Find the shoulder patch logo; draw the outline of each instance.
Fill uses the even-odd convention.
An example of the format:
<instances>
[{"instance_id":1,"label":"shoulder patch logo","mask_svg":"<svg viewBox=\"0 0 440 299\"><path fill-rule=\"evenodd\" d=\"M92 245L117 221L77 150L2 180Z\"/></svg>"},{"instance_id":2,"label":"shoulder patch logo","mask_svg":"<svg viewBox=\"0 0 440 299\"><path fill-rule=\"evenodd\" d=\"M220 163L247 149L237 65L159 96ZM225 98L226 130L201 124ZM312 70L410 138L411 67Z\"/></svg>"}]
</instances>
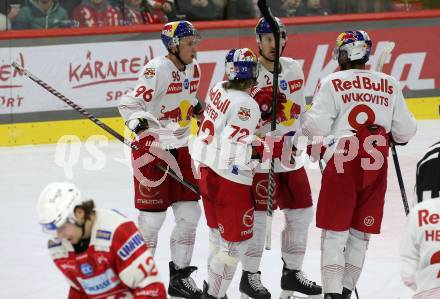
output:
<instances>
[{"instance_id":1,"label":"shoulder patch logo","mask_svg":"<svg viewBox=\"0 0 440 299\"><path fill-rule=\"evenodd\" d=\"M144 76L146 79L150 79L154 77L156 73L155 74L155 69L153 68L146 68L144 72Z\"/></svg>"},{"instance_id":2,"label":"shoulder patch logo","mask_svg":"<svg viewBox=\"0 0 440 299\"><path fill-rule=\"evenodd\" d=\"M96 233L96 238L99 239L110 240L111 238L111 234L113 234L109 231L103 230L97 230Z\"/></svg>"},{"instance_id":3,"label":"shoulder patch logo","mask_svg":"<svg viewBox=\"0 0 440 299\"><path fill-rule=\"evenodd\" d=\"M251 116L251 110L247 108L244 107L240 107L240 109L238 113L239 118L243 121L244 121L248 120Z\"/></svg>"}]
</instances>

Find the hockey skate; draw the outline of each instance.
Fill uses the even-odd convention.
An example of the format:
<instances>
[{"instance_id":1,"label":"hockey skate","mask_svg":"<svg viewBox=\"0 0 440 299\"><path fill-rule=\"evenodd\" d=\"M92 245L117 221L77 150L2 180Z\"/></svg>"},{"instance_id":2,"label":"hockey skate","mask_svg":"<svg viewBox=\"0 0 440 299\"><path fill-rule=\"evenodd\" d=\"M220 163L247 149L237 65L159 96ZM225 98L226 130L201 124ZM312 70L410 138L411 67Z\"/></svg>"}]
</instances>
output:
<instances>
[{"instance_id":1,"label":"hockey skate","mask_svg":"<svg viewBox=\"0 0 440 299\"><path fill-rule=\"evenodd\" d=\"M196 268L198 267L190 266L180 269L176 269L175 264L171 261L169 264L170 278L168 290L169 298L172 299L200 299L202 295L202 292L197 286L193 279L190 277L191 273L198 269Z\"/></svg>"},{"instance_id":2,"label":"hockey skate","mask_svg":"<svg viewBox=\"0 0 440 299\"><path fill-rule=\"evenodd\" d=\"M217 299L217 298L213 296L208 294L208 283L205 281L204 280L203 287L203 291L201 299ZM228 299L227 295L226 294L223 298L219 298L222 299Z\"/></svg>"},{"instance_id":3,"label":"hockey skate","mask_svg":"<svg viewBox=\"0 0 440 299\"><path fill-rule=\"evenodd\" d=\"M343 290L341 298L344 299L350 299L352 294L352 291L344 287Z\"/></svg>"},{"instance_id":4,"label":"hockey skate","mask_svg":"<svg viewBox=\"0 0 440 299\"><path fill-rule=\"evenodd\" d=\"M342 299L341 294L333 293L327 293L324 295L324 299Z\"/></svg>"},{"instance_id":5,"label":"hockey skate","mask_svg":"<svg viewBox=\"0 0 440 299\"><path fill-rule=\"evenodd\" d=\"M282 291L279 299L298 299L303 298L318 299L322 299L322 287L318 285L314 282L309 280L302 271L298 270L290 270L285 267L283 267L281 282L281 287Z\"/></svg>"},{"instance_id":6,"label":"hockey skate","mask_svg":"<svg viewBox=\"0 0 440 299\"><path fill-rule=\"evenodd\" d=\"M270 299L271 295L267 289L262 285L261 280L261 272L259 271L255 273L250 272L246 271L243 271L239 287L239 289L242 294L240 299L250 299L248 298L257 299Z\"/></svg>"}]
</instances>

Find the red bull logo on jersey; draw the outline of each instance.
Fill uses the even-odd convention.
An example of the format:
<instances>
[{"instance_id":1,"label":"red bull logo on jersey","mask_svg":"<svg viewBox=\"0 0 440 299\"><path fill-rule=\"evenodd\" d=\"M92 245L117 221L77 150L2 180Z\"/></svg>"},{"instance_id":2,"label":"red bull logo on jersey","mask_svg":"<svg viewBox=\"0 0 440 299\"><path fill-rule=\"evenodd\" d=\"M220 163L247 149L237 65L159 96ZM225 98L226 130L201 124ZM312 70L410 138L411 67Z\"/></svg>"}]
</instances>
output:
<instances>
[{"instance_id":1,"label":"red bull logo on jersey","mask_svg":"<svg viewBox=\"0 0 440 299\"><path fill-rule=\"evenodd\" d=\"M179 103L179 106L173 109L169 110L165 110L166 106L162 105L161 114L162 112L162 117L159 118L159 120L169 120L178 123L180 127L187 127L190 123L191 119L193 115L194 106L190 104L189 100L184 100Z\"/></svg>"},{"instance_id":2,"label":"red bull logo on jersey","mask_svg":"<svg viewBox=\"0 0 440 299\"><path fill-rule=\"evenodd\" d=\"M300 80L293 80L288 82L290 93L293 93L301 89L303 85L303 80L299 79Z\"/></svg>"},{"instance_id":3,"label":"red bull logo on jersey","mask_svg":"<svg viewBox=\"0 0 440 299\"><path fill-rule=\"evenodd\" d=\"M342 92L347 91L353 89L357 89L374 90L372 91L387 93L391 95L394 91L394 86L390 85L387 79L380 79L380 82L374 82L368 77L355 76L357 77L352 81L348 80L344 81L341 79L334 79L331 81L335 92Z\"/></svg>"},{"instance_id":4,"label":"red bull logo on jersey","mask_svg":"<svg viewBox=\"0 0 440 299\"><path fill-rule=\"evenodd\" d=\"M284 104L284 108L278 119L279 124L285 126L290 126L294 124L299 117L301 112L301 106L293 102L294 101L286 100L288 101Z\"/></svg>"}]
</instances>

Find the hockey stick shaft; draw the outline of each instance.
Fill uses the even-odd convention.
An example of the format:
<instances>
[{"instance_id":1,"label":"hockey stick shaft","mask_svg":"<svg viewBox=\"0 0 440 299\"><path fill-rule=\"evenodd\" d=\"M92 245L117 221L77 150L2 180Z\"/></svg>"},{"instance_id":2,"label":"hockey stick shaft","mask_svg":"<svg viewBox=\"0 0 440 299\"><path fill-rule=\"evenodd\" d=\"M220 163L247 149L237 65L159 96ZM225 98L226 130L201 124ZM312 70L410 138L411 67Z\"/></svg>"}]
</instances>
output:
<instances>
[{"instance_id":1,"label":"hockey stick shaft","mask_svg":"<svg viewBox=\"0 0 440 299\"><path fill-rule=\"evenodd\" d=\"M62 101L77 111L114 137L128 146L135 150L138 150L137 146L110 127L101 121L88 111L81 107L71 100L49 85L43 81L15 62L13 62L12 65L18 71L36 83ZM185 186L198 195L199 193L198 187L180 178L171 170L158 163L157 167L164 172L169 174L173 178L178 181Z\"/></svg>"},{"instance_id":2,"label":"hockey stick shaft","mask_svg":"<svg viewBox=\"0 0 440 299\"><path fill-rule=\"evenodd\" d=\"M265 0L258 0L258 6L263 16L268 23L273 33L275 41L275 54L273 76L273 89L272 108L271 115L272 113L271 130L273 133L276 129L276 117L277 113L276 109L277 105L278 87L279 62L280 54L280 29L278 24L271 12ZM274 175L274 157L271 158L269 173L268 184L268 199L267 210L266 233L266 251L271 249L272 221L273 217L273 198L275 186Z\"/></svg>"},{"instance_id":3,"label":"hockey stick shaft","mask_svg":"<svg viewBox=\"0 0 440 299\"><path fill-rule=\"evenodd\" d=\"M390 142L390 144L393 160L395 167L397 177L400 190L404 207L405 213L407 215L408 215L410 211L403 179L396 149L394 142Z\"/></svg>"},{"instance_id":4,"label":"hockey stick shaft","mask_svg":"<svg viewBox=\"0 0 440 299\"><path fill-rule=\"evenodd\" d=\"M394 164L400 190L405 213L407 216L409 213L409 206L408 202L402 174L395 145L393 142L390 142L390 145ZM388 42L386 45L379 58L375 70L381 72L387 58L391 53L395 46L395 42Z\"/></svg>"}]
</instances>

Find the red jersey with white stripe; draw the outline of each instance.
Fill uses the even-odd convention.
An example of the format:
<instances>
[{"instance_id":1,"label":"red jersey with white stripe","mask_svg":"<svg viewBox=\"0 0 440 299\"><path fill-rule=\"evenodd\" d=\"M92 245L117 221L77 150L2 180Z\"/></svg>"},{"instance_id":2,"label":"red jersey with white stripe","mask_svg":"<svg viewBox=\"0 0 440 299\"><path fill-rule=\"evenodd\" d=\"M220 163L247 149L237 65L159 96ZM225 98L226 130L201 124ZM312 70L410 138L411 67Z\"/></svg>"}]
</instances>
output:
<instances>
[{"instance_id":1,"label":"red jersey with white stripe","mask_svg":"<svg viewBox=\"0 0 440 299\"><path fill-rule=\"evenodd\" d=\"M122 97L118 107L121 114L126 121L142 118L147 119L149 124L149 131L154 134L159 136L162 147L166 149L183 147L187 145L190 132L190 123L194 108L197 103L196 95L200 80L200 69L196 60L186 66L185 71L179 71L172 61L166 57L158 57L148 62L140 74L139 78L133 91L127 94Z\"/></svg>"},{"instance_id":2,"label":"red jersey with white stripe","mask_svg":"<svg viewBox=\"0 0 440 299\"><path fill-rule=\"evenodd\" d=\"M70 285L69 299L102 298L141 298L146 299L150 298L165 299L164 287L162 283L153 258L134 223L113 210L97 210L92 229L89 247L83 253L76 253L70 242L63 240L59 242L49 241L49 251L56 265L66 277Z\"/></svg>"},{"instance_id":3,"label":"red jersey with white stripe","mask_svg":"<svg viewBox=\"0 0 440 299\"><path fill-rule=\"evenodd\" d=\"M261 114L258 105L250 95L243 91L232 89L226 89L222 86L225 82L219 82L211 89L205 102L206 104L201 125L197 136L190 141L190 153L193 160L197 161L209 167L219 175L231 181L247 185L252 185L253 173L253 167L251 163L252 145L256 128L261 118Z\"/></svg>"}]
</instances>

